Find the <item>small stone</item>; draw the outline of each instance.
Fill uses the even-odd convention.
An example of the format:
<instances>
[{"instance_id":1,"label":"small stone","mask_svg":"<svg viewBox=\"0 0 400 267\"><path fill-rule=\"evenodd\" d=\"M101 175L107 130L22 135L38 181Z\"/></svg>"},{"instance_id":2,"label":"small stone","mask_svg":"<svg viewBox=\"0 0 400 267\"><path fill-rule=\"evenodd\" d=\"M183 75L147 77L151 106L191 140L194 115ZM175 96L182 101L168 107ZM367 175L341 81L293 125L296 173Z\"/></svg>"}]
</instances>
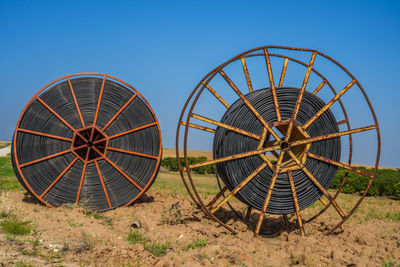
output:
<instances>
[{"instance_id":1,"label":"small stone","mask_svg":"<svg viewBox=\"0 0 400 267\"><path fill-rule=\"evenodd\" d=\"M131 226L133 228L141 228L141 224L140 221L136 221L132 223Z\"/></svg>"},{"instance_id":2,"label":"small stone","mask_svg":"<svg viewBox=\"0 0 400 267\"><path fill-rule=\"evenodd\" d=\"M180 239L184 238L184 235L182 234L177 238Z\"/></svg>"}]
</instances>

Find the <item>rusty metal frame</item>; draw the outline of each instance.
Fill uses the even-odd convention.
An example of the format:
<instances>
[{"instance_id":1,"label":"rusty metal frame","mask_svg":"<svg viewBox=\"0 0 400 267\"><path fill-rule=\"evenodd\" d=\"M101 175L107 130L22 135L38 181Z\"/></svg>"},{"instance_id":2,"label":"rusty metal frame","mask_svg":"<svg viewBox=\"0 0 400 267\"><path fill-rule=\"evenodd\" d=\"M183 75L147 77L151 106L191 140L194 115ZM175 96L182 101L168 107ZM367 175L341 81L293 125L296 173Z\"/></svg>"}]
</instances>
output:
<instances>
[{"instance_id":1,"label":"rusty metal frame","mask_svg":"<svg viewBox=\"0 0 400 267\"><path fill-rule=\"evenodd\" d=\"M328 56L316 50L310 49L298 48L279 46L265 46L246 51L227 61L210 72L202 79L191 93L184 106L178 122L176 138L176 154L178 159L180 155L179 151L180 129L184 125L183 141L185 166L181 166L179 159L178 162L179 170L184 184L190 196L197 205L210 217L229 230L234 233L235 231L224 223L211 212L212 205L205 205L201 197L198 192L191 173L191 168L196 167L188 165L187 156L188 128L194 126L190 121L192 117L193 109L203 91L209 84L216 74L220 74L227 82L237 94L249 107L264 126L268 129L278 124L272 125L264 124L257 111L253 111L241 92L223 71L223 68L234 61L241 60L244 71L247 84L251 84L245 59L252 56L276 57L283 58L284 62L279 83L279 87L283 86L286 71L289 62L294 62L307 67L306 75L301 88L305 90L311 72L317 74L322 80L318 87L312 91L313 95L319 93L327 84L335 96L333 102L337 101L340 105L345 118L337 124L345 123L347 127L347 131L336 136L348 134L349 140L349 156L348 163L334 162L328 162L328 163L345 168L347 171L341 185L330 199L334 201L341 191L344 185L349 172L357 170L351 166L352 154L353 147L352 142L352 135L366 130L375 130L377 137L377 154L373 173L369 173L370 180L367 189L350 211L346 215L342 214L341 219L336 225L327 232L328 235L333 232L351 216L363 200L375 177L377 168L379 164L380 152L381 147L379 127L375 112L362 86L352 74L343 66L335 60ZM330 61L341 69L349 77L362 93L372 114L375 124L367 128L351 129L349 120L344 106L340 98L345 92L341 91L338 95L329 81L315 69L314 63L316 55ZM268 49L298 51L312 54L309 64L307 64L288 56L276 53L268 53ZM314 219L319 216L330 207L332 201L329 201L317 214L310 219L305 221L306 223ZM301 233L304 234L300 211L298 213L298 222ZM245 217L250 218L251 209L252 210L250 206ZM207 164L212 164L220 161L216 159L213 161L208 161ZM316 158L319 155L312 155L307 152L307 156ZM318 139L309 138L309 143ZM290 133L285 136L286 140L290 138ZM294 122L295 117L294 115L291 122ZM301 168L303 164L301 161L299 164ZM211 129L210 134L216 130ZM273 130L268 132L273 135ZM186 120L182 119L186 114ZM292 173L289 169L287 173ZM248 224L248 219L244 220ZM229 104L225 105L228 109Z\"/></svg>"},{"instance_id":2,"label":"rusty metal frame","mask_svg":"<svg viewBox=\"0 0 400 267\"><path fill-rule=\"evenodd\" d=\"M44 197L48 192L78 160L82 161L84 164L79 187L76 198L78 203L86 169L88 164L95 164L109 207L111 207L110 202L98 164L99 160L103 159L110 163L115 168L126 178L140 190L140 193L134 198L122 206L128 206L141 196L153 182L156 176L161 161L162 153L162 143L160 126L153 110L146 99L133 87L127 83L110 75L91 72L85 72L67 75L57 79L49 83L39 90L30 100L24 108L18 120L13 139L13 155L17 169L22 181L31 193L46 206L54 208L54 206L44 200ZM71 162L42 194L38 195L29 185L22 171L23 167L61 155L71 153L75 156ZM16 147L16 140L19 133L20 132L71 142L71 145L69 149L25 163L20 163L18 159L18 153ZM21 120L27 109L36 99L51 112L73 132L73 139L34 131L26 129L20 128ZM133 154L139 156L151 158L157 161L155 168L148 182L143 189L138 185L112 162L106 155L107 150L112 150L124 153ZM86 77L90 76L101 77L103 78L98 101L93 125L85 125L76 97L71 81L71 77L77 77L82 76ZM111 136L107 136L104 132L108 127L118 116L132 101L135 97L140 97L148 107L152 114L155 122L121 133ZM76 129L72 126L46 103L40 97L41 93L56 84L64 81L65 79L68 83L82 127ZM114 148L109 146L109 140L116 137L153 126L157 127L160 143L157 156L154 156L136 152ZM130 99L121 107L105 126L101 129L95 125L101 104L102 94L106 80L111 80L126 86L134 93ZM93 146L88 147L87 144L77 147L72 147L77 136L86 142L90 141L79 132L86 129L91 129L90 137L89 139L93 138L94 128L105 137L101 139L93 142ZM88 150L85 159L76 153L76 149L84 148L86 146ZM88 160L89 152L90 148L94 150L101 156L92 160ZM99 151L94 145L105 142L104 152Z\"/></svg>"}]
</instances>

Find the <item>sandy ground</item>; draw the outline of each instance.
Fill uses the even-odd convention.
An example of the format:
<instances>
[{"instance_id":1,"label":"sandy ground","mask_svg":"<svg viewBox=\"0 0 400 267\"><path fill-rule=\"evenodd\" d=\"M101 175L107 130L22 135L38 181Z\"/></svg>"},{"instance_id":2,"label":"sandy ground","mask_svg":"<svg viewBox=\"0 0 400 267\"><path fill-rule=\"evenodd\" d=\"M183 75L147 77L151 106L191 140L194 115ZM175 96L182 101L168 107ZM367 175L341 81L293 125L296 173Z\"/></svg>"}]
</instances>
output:
<instances>
[{"instance_id":1,"label":"sandy ground","mask_svg":"<svg viewBox=\"0 0 400 267\"><path fill-rule=\"evenodd\" d=\"M355 219L347 223L335 234L328 236L323 235L324 230L333 224L330 214L306 225L307 236L301 237L292 218L288 229L278 217L268 217L262 229L264 233L274 231L275 235L266 235L255 238L250 230L227 209L216 214L239 232L235 236L209 219L190 202L187 196L174 192L160 190L156 186L132 206L118 209L99 214L90 214L81 207L72 206L53 209L43 206L22 190L3 192L0 198L0 212L13 214L22 220L29 220L35 230L28 236L10 236L0 233L0 266L30 266L84 266L264 266L398 266L400 262L400 220L382 219L365 219L366 215L362 213L380 205L368 200L363 209ZM144 248L143 243L131 244L126 240L131 230L147 239L147 244L166 244L167 248L165 256L157 257ZM380 208L383 212L400 211L398 201L385 200ZM132 228L133 222L138 222L141 228ZM255 213L251 220L253 226L257 218ZM160 174L161 179L166 179L167 174ZM178 175L169 175L175 179Z\"/></svg>"}]
</instances>

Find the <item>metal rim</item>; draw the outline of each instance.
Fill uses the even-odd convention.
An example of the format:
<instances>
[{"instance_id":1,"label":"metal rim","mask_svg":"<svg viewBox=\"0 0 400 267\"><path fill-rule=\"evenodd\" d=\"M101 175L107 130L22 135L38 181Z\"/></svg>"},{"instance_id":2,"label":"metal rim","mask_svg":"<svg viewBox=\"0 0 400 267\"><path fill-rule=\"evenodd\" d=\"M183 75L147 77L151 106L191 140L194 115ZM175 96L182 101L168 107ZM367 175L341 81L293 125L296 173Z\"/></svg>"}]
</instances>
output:
<instances>
[{"instance_id":1,"label":"metal rim","mask_svg":"<svg viewBox=\"0 0 400 267\"><path fill-rule=\"evenodd\" d=\"M152 108L142 94L129 84L121 80L110 75L91 72L85 72L81 73L77 73L64 76L49 83L39 90L29 101L25 106L19 117L14 133L13 140L13 160L24 185L36 198L48 207L56 208L43 199L44 194L39 195L31 188L21 170L25 166L57 156L59 154L70 152L76 156L71 163L54 181L45 192L46 194L51 188L74 163L80 159L84 164L81 181L75 203L78 203L83 181L83 176L86 166L90 163L95 163L96 168L103 187L104 192L110 208L118 208L116 207L111 207L109 198L104 186L104 182L101 177L100 171L98 165L98 160L104 159L112 165L114 164L106 157L106 150L114 150L119 152L153 158L157 161L153 172L145 187L141 188L120 169L116 166L112 166L135 185L140 191L135 197L123 205L123 207L129 206L145 192L153 182L158 172L162 155L162 138L159 123ZM156 122L133 129L127 132L134 132L152 126L156 126L158 131L159 141L158 156L153 156L131 151L122 150L108 146L109 139L128 133L121 133L114 136L107 136L104 131L126 107L135 97L139 97L145 104L151 113ZM44 136L71 142L70 149L63 152L51 155L48 157L41 158L28 163L20 164L18 160L18 156L16 146L17 132L27 132L35 135ZM35 99L42 103L46 108L58 118L74 133L74 137L70 139L39 132L35 132L20 128L20 124L23 116L28 108ZM51 86L67 79L81 123L83 127L78 129L74 128L42 100L39 95ZM75 96L74 90L71 84L70 78L78 76L89 77L101 77L103 78L95 115L93 125L85 125L80 109ZM130 89L134 94L130 100L119 110L116 113L106 125L100 130L96 125L96 121L100 108L102 93L106 80L114 81L123 85ZM78 154L77 149L86 148L85 145L78 147L73 146L77 137L89 143L93 142L93 146L87 148L87 153L85 158ZM100 155L94 159L89 159L89 151L92 149ZM95 130L104 136L99 140L92 140ZM90 130L90 135L89 140L80 133L83 130ZM95 144L105 142L104 151L99 151Z\"/></svg>"},{"instance_id":2,"label":"metal rim","mask_svg":"<svg viewBox=\"0 0 400 267\"><path fill-rule=\"evenodd\" d=\"M184 125L184 152L185 166L181 166L178 159L178 164L180 173L185 186L188 191L190 196L194 201L206 214L231 231L235 231L222 222L214 215L215 209L210 208L222 195L222 191L216 195L212 201L206 205L199 194L191 174L191 169L199 165L188 164L187 157L188 127L210 132L210 128L190 123L191 118L196 118L205 121L202 116L197 116L193 114L193 110L198 100L205 88L215 96L225 107L229 106L225 100L209 85L210 81L219 73L241 99L243 99L243 94L223 71L223 68L235 61L241 60L249 91L252 91L251 81L246 64L246 58L256 56L264 56L266 62L269 80L269 84L274 93L275 88L275 84L271 68L270 57L279 57L284 59L284 61L279 82L279 88L283 84L285 76L287 64L290 62L295 62L307 68L306 74L303 81L302 90L305 90L311 72L316 73L323 81L312 93L317 94L327 84L335 96L328 104L331 105L337 101L340 104L345 120L339 122L347 125L347 131L341 132L341 136L345 135L349 136L349 156L348 163L336 162L328 162L328 163L341 167L347 170L344 179L334 195L325 194L329 201L323 204L323 209L305 222L310 222L326 211L332 204L341 216L341 220L331 229L326 234L330 234L345 222L354 212L366 195L375 177L380 157L380 135L379 126L375 112L363 88L356 78L343 66L335 60L317 50L279 46L263 46L242 53L220 65L205 76L197 85L191 93L183 108L178 122L176 138L176 154L179 159L179 150L180 128ZM353 152L352 135L369 130L375 130L377 135L377 153L374 170L372 175L358 170L352 167L351 163ZM374 125L355 129L351 129L349 119L341 98L353 85L357 85L364 97L371 112L374 121ZM360 198L350 211L346 214L339 212L341 209L337 204L335 200L341 191L344 185L350 171L370 177L370 180L367 188ZM341 69L352 80L348 85L337 93L329 81L314 68L314 61L317 56L322 57L331 62ZM275 49L279 51L289 51L289 50L306 52L311 54L310 62L308 64L284 55L273 53L269 53L267 49ZM297 217L301 233L304 234L303 225L300 210L296 209ZM254 235L258 235L259 231L265 212L261 212ZM271 125L264 125L268 133L274 135ZM246 216L247 223L251 212L251 207L249 207ZM322 161L327 161L315 155L307 155ZM279 107L274 100L277 114L279 113ZM215 160L206 162L208 164L214 164ZM301 102L301 96L299 102L296 106L297 110ZM187 111L186 120L182 119ZM296 163L303 169L301 162ZM295 193L292 189L294 199L296 199ZM212 121L211 124L221 126ZM240 132L238 128L232 130ZM289 178L290 180L291 173L289 171ZM312 121L307 125L311 125ZM291 129L288 135L290 136Z\"/></svg>"}]
</instances>

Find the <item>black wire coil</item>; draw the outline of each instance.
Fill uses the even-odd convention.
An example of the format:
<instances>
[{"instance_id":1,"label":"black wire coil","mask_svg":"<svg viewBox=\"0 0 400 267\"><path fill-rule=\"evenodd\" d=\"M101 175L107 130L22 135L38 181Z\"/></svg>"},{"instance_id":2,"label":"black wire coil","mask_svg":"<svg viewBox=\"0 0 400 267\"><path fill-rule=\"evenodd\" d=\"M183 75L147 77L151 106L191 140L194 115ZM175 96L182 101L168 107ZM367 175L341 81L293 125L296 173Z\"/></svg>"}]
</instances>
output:
<instances>
[{"instance_id":1,"label":"black wire coil","mask_svg":"<svg viewBox=\"0 0 400 267\"><path fill-rule=\"evenodd\" d=\"M214 159L255 150L257 149L259 141L247 136L223 128L218 126L214 138L213 151ZM216 164L218 174L231 191L263 163L262 159L257 155ZM270 168L266 167L235 195L239 200L252 207L261 210L264 203L273 172ZM221 122L261 136L264 127L240 98L228 109L222 118ZM266 213L277 214L287 214L295 212L292 194L287 172L278 175ZM304 209L312 204L321 197L322 193L302 170L293 170L293 177L300 209ZM272 123L277 121L271 89L267 88L251 92L245 96L267 122ZM307 158L304 165L314 176L325 189L329 187L337 171L337 167L333 165L310 158ZM311 117L325 105L321 98L305 91L296 120L299 125L306 123ZM338 126L334 116L331 111L327 109L307 130L308 135L312 137L338 132ZM341 149L340 137L311 143L310 152L339 162ZM283 87L276 90L282 120L287 120L291 118L292 112L300 89Z\"/></svg>"},{"instance_id":2,"label":"black wire coil","mask_svg":"<svg viewBox=\"0 0 400 267\"><path fill-rule=\"evenodd\" d=\"M84 160L77 160L46 193L42 196L45 191L77 156L71 152L21 167L21 165L71 148L71 142L25 132L17 130L19 128L72 139L75 133L69 128L46 107L36 99L32 100L22 115L20 122L15 133L16 137L12 145L16 150L16 156L12 148L12 162L16 176L25 189L31 192L44 203L57 207L65 203L75 203L84 167ZM78 202L88 208L98 211L102 211L115 208L129 203L144 192L139 189L105 159L97 159L101 177L98 172L94 161L87 164ZM148 189L156 177L159 167L159 159L130 154L107 149L105 156L129 177L140 187ZM108 146L113 148L136 152L156 157L160 156L161 137L157 123L149 127L110 139ZM103 132L108 136L117 134L158 121L146 103L137 95ZM68 82L64 81L49 88L38 96L76 130L83 128ZM93 77L82 77L70 79L85 125L89 126L93 124L100 94L103 78ZM96 123L96 127L101 130L110 120L132 97L136 93L121 84L106 78ZM105 191L107 192L110 203L109 205ZM100 178L104 180L104 190ZM19 165L16 164L15 156L17 157Z\"/></svg>"}]
</instances>

